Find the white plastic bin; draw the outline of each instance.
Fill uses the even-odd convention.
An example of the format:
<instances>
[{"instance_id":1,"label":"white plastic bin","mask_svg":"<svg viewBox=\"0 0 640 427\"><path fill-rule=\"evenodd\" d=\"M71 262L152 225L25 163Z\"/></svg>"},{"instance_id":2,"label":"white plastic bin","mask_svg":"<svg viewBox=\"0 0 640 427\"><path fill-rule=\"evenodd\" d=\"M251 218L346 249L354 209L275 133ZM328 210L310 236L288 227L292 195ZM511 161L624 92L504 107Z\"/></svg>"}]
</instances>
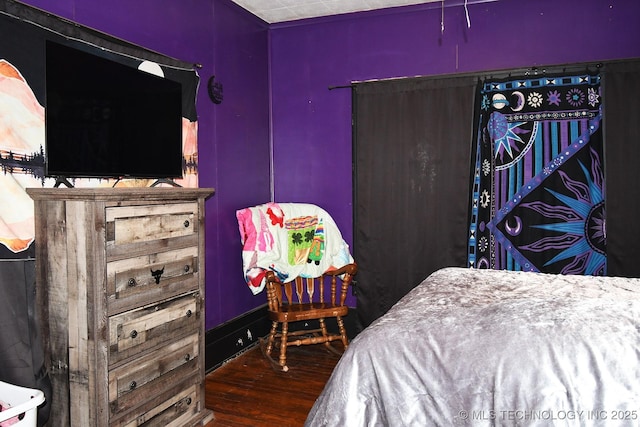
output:
<instances>
[{"instance_id":1,"label":"white plastic bin","mask_svg":"<svg viewBox=\"0 0 640 427\"><path fill-rule=\"evenodd\" d=\"M18 386L0 381L0 401L11 406L7 409L0 411L0 426L9 425L4 423L11 418L24 414L23 418L16 423L11 424L11 426L22 427L37 427L37 407L46 400L42 391Z\"/></svg>"}]
</instances>

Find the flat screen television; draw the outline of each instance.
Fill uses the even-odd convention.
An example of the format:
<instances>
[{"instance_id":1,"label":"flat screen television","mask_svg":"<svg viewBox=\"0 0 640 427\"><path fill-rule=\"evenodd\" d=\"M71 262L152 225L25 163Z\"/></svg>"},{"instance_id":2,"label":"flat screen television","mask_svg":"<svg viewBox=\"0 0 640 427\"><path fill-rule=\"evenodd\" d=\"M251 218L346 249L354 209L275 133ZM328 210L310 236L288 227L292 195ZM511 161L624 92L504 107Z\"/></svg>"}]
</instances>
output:
<instances>
[{"instance_id":1,"label":"flat screen television","mask_svg":"<svg viewBox=\"0 0 640 427\"><path fill-rule=\"evenodd\" d=\"M46 50L45 164L45 176L60 178L131 178L170 179L181 178L183 174L182 123L182 88L180 83L80 49L52 41L47 41Z\"/></svg>"}]
</instances>

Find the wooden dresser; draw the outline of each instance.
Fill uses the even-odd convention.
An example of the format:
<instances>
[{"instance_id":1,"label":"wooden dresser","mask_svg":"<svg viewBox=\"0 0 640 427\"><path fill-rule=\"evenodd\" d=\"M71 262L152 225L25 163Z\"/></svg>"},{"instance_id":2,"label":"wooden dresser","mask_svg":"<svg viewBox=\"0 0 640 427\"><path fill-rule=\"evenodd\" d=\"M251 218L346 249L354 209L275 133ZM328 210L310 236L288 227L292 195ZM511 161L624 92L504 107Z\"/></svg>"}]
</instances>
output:
<instances>
[{"instance_id":1,"label":"wooden dresser","mask_svg":"<svg viewBox=\"0 0 640 427\"><path fill-rule=\"evenodd\" d=\"M44 340L45 358L53 388L49 426L191 426L204 425L213 418L213 413L205 408L204 383L204 199L213 193L213 189L154 188L39 188L26 190L35 202L36 281L38 314Z\"/></svg>"}]
</instances>

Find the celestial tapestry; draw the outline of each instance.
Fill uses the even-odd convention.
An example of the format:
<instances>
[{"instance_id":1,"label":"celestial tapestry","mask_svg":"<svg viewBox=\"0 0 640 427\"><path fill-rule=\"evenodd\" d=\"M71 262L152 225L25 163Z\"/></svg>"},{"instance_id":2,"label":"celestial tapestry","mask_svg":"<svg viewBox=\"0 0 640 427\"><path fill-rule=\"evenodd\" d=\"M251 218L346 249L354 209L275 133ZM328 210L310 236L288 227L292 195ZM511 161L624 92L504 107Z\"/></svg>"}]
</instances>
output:
<instances>
[{"instance_id":1,"label":"celestial tapestry","mask_svg":"<svg viewBox=\"0 0 640 427\"><path fill-rule=\"evenodd\" d=\"M471 211L468 252L468 267L567 274L606 275L606 229L604 169L602 128L602 102L599 73L586 72L573 75L526 75L520 78L484 81L478 86L475 152L472 158L473 182L471 192Z\"/></svg>"}]
</instances>

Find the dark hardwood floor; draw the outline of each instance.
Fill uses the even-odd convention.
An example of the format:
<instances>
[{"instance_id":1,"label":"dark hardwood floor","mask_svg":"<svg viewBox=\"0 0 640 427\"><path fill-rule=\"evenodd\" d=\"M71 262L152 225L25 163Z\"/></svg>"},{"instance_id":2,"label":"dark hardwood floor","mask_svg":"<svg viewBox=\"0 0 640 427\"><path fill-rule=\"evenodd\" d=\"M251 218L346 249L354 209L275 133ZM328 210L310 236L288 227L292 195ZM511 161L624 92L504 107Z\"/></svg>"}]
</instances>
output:
<instances>
[{"instance_id":1,"label":"dark hardwood floor","mask_svg":"<svg viewBox=\"0 0 640 427\"><path fill-rule=\"evenodd\" d=\"M290 347L287 352L289 372L275 371L263 355L258 345L208 374L206 378L206 406L214 411L215 419L205 427L302 427L307 415L323 388L339 358L336 354L327 351L323 345L308 345L310 346ZM341 348L341 344L334 345Z\"/></svg>"}]
</instances>

